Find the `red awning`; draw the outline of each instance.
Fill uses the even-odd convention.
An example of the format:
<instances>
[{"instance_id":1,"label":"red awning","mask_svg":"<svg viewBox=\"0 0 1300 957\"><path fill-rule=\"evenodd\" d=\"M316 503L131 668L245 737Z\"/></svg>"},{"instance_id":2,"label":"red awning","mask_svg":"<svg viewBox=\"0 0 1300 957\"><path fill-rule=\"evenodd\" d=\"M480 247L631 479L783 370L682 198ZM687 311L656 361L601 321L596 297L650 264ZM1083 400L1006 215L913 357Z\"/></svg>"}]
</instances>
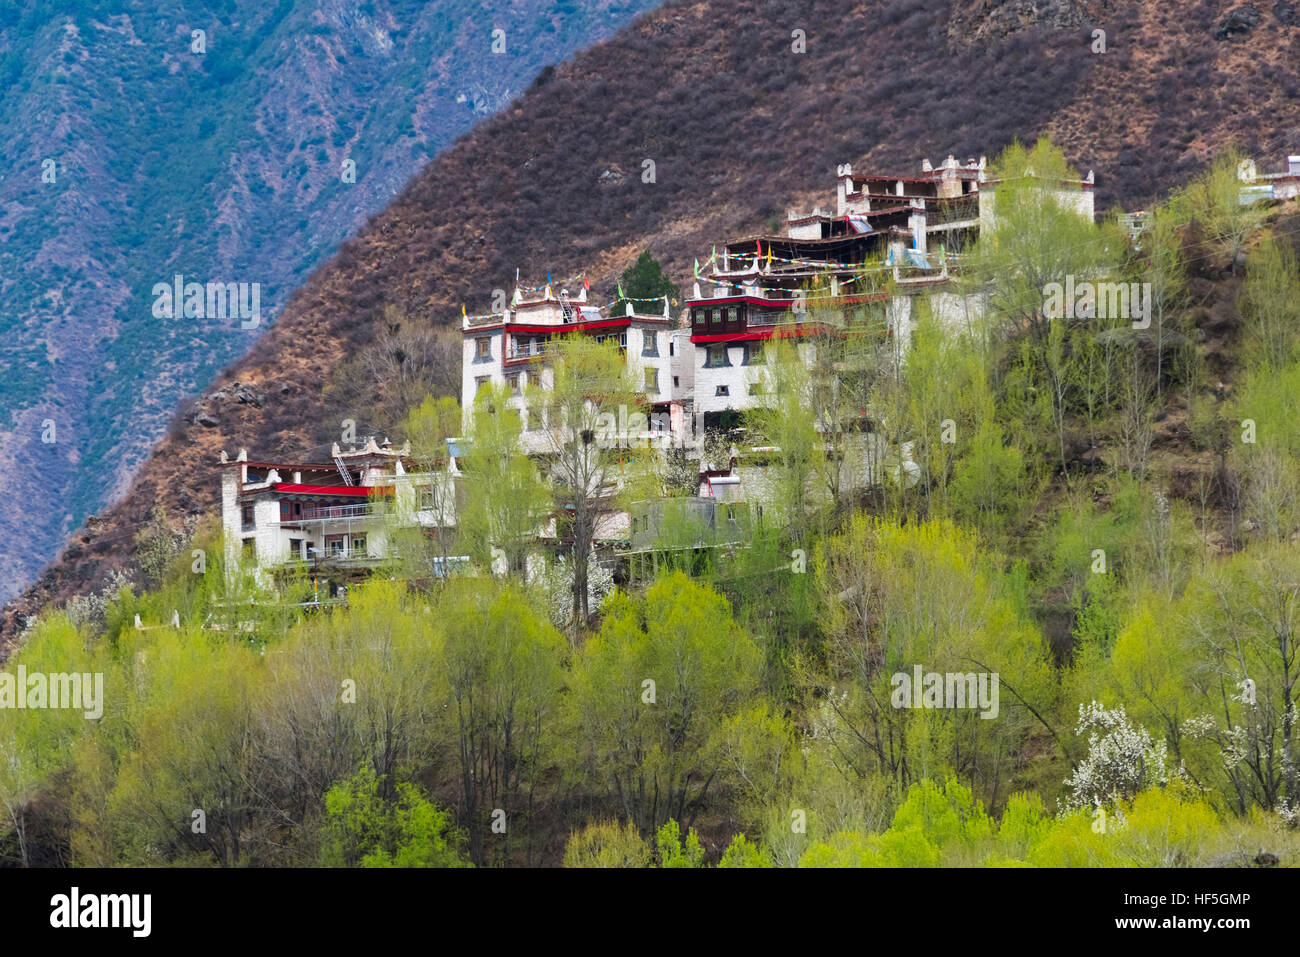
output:
<instances>
[{"instance_id":1,"label":"red awning","mask_svg":"<svg viewBox=\"0 0 1300 957\"><path fill-rule=\"evenodd\" d=\"M389 486L350 486L328 485L314 485L283 483L278 483L273 487L277 491L299 494L326 495L353 497L365 497L375 494L391 494L393 488Z\"/></svg>"}]
</instances>

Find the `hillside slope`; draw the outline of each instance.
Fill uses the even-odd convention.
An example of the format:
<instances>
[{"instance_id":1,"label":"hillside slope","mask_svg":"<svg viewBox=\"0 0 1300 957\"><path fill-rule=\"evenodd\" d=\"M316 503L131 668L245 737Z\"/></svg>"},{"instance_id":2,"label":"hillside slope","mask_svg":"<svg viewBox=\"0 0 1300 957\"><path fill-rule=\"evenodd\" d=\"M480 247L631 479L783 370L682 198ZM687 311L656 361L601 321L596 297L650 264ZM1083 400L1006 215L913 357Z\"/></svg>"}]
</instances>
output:
<instances>
[{"instance_id":1,"label":"hillside slope","mask_svg":"<svg viewBox=\"0 0 1300 957\"><path fill-rule=\"evenodd\" d=\"M1081 170L1097 170L1099 208L1142 205L1203 167L1213 152L1233 142L1270 164L1287 151L1300 153L1300 32L1282 3L1247 29L1223 31L1228 6L1207 2L1150 5L1138 2L948 3L727 0L671 3L556 69L545 69L524 96L446 151L293 295L279 321L244 358L223 373L200 405L207 415L179 417L139 470L127 495L76 535L62 557L4 615L8 637L43 604L100 586L112 567L130 563L136 529L157 502L177 518L215 508L218 451L246 446L258 456L291 454L338 436L338 421L326 421L321 390L333 371L374 338L386 305L431 324L455 324L462 304L486 312L493 288L507 288L518 267L526 277L588 269L600 289L646 245L684 281L694 258L728 233L759 227L791 207L827 201L837 162L906 171L921 157L992 155L1013 138L1051 133ZM1095 26L1106 30L1107 53L1092 53ZM793 31L805 31L806 53L793 52ZM642 178L645 160L654 160L654 183Z\"/></svg>"},{"instance_id":2,"label":"hillside slope","mask_svg":"<svg viewBox=\"0 0 1300 957\"><path fill-rule=\"evenodd\" d=\"M7 492L0 505L0 601L32 581L84 518L121 496L181 397L199 391L227 363L245 354L305 276L401 189L440 149L505 104L543 67L606 35L658 0L599 0L578 5L542 0L504 0L486 5L466 0L220 0L50 0L0 6L0 141L5 159L0 176L0 475ZM158 318L151 289L178 274L194 281L259 283L260 322Z\"/></svg>"}]
</instances>

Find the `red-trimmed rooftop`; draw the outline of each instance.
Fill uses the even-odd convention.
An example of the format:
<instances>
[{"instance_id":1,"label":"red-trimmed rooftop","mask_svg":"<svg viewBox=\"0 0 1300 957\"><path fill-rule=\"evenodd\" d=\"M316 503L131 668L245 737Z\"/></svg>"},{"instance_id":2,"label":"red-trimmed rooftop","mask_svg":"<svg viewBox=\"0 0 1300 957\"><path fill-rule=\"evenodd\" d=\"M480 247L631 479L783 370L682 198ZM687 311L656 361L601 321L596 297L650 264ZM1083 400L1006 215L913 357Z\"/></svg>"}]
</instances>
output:
<instances>
[{"instance_id":1,"label":"red-trimmed rooftop","mask_svg":"<svg viewBox=\"0 0 1300 957\"><path fill-rule=\"evenodd\" d=\"M315 485L284 483L276 483L273 490L293 494L328 495L350 497L367 497L373 494L391 494L393 489L389 486L355 486L333 485Z\"/></svg>"}]
</instances>

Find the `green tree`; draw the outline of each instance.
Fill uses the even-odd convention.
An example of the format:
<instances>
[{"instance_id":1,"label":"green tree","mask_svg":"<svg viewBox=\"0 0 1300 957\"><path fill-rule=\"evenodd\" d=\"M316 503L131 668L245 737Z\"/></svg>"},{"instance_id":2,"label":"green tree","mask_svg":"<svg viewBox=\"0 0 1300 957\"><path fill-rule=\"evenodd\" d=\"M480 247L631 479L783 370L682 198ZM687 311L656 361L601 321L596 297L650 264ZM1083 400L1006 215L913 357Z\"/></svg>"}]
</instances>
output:
<instances>
[{"instance_id":1,"label":"green tree","mask_svg":"<svg viewBox=\"0 0 1300 957\"><path fill-rule=\"evenodd\" d=\"M1237 272L1247 238L1260 222L1260 212L1240 202L1242 184L1240 171L1244 156L1234 148L1219 155L1208 170L1172 197L1169 205L1183 221L1195 223L1204 234L1206 246L1218 245L1226 256L1227 266L1233 273ZM1203 247L1197 250L1198 258L1206 258L1207 250Z\"/></svg>"},{"instance_id":2,"label":"green tree","mask_svg":"<svg viewBox=\"0 0 1300 957\"><path fill-rule=\"evenodd\" d=\"M1006 587L978 552L973 536L943 520L900 526L858 515L816 551L814 566L823 600L823 621L827 639L827 674L808 676L815 690L814 737L834 753L844 773L855 780L881 773L905 785L945 769L983 783L992 804L1010 774L1021 745L1035 727L1046 727L1054 705L1055 689L1043 639L1006 594ZM969 694L963 707L912 708L898 705L899 676L912 680L918 666L927 674L984 676L985 697L990 698L995 677L999 687L996 719L984 719Z\"/></svg>"},{"instance_id":3,"label":"green tree","mask_svg":"<svg viewBox=\"0 0 1300 957\"><path fill-rule=\"evenodd\" d=\"M109 813L119 826L126 863L206 860L221 866L239 866L270 841L281 822L256 793L255 704L262 675L258 655L244 644L222 642L209 649L205 635L161 629L151 632L148 646L135 649L138 658L127 687L134 687L138 699L132 703L135 745L123 756L112 795L108 799ZM192 828L191 811L201 810L206 825L199 831Z\"/></svg>"},{"instance_id":4,"label":"green tree","mask_svg":"<svg viewBox=\"0 0 1300 957\"><path fill-rule=\"evenodd\" d=\"M624 315L629 300L651 300L665 298L672 304L679 296L678 286L672 283L663 270L661 265L648 250L643 250L633 265L621 273L620 286L624 297L616 298L611 307L610 314L614 316ZM631 303L635 311L645 313L660 313L663 304L640 301Z\"/></svg>"},{"instance_id":5,"label":"green tree","mask_svg":"<svg viewBox=\"0 0 1300 957\"><path fill-rule=\"evenodd\" d=\"M613 822L598 822L587 826L572 834L567 843L564 858L564 867L569 868L649 868L652 863L652 850L633 823L628 821L620 824Z\"/></svg>"},{"instance_id":6,"label":"green tree","mask_svg":"<svg viewBox=\"0 0 1300 957\"><path fill-rule=\"evenodd\" d=\"M435 806L410 782L399 782L393 789L393 798L387 801L381 794L380 783L371 767L366 765L351 777L333 786L324 796L325 818L320 864L327 867L404 868L441 868L470 866L460 851L462 840L452 825L449 815Z\"/></svg>"},{"instance_id":7,"label":"green tree","mask_svg":"<svg viewBox=\"0 0 1300 957\"><path fill-rule=\"evenodd\" d=\"M585 645L573 669L570 686L576 740L583 768L644 835L652 834L671 817L689 827L714 788L728 779L718 737L728 717L744 707L757 686L763 657L750 638L734 623L727 600L676 571L658 578L642 599L620 594L607 602L601 629Z\"/></svg>"},{"instance_id":8,"label":"green tree","mask_svg":"<svg viewBox=\"0 0 1300 957\"><path fill-rule=\"evenodd\" d=\"M534 546L551 501L551 490L522 448L522 421L518 409L511 404L508 390L500 385L483 389L476 397L469 426L469 447L462 464L466 477L467 494L460 522L463 534L482 565L489 565L493 546L504 552L506 573L524 577L529 551Z\"/></svg>"},{"instance_id":9,"label":"green tree","mask_svg":"<svg viewBox=\"0 0 1300 957\"><path fill-rule=\"evenodd\" d=\"M1072 203L1072 191L1061 192L1060 181L1080 178L1057 147L1049 139L1041 139L1030 149L1013 142L994 163L995 182L981 191L983 228L972 255L974 275L989 291L988 314L992 329L1015 335L1025 331L1040 346L1047 337L1049 288L1054 284L1064 284L1070 275L1078 282L1101 279L1114 272L1124 243L1114 228L1100 227L1079 213Z\"/></svg>"},{"instance_id":10,"label":"green tree","mask_svg":"<svg viewBox=\"0 0 1300 957\"><path fill-rule=\"evenodd\" d=\"M660 868L700 868L704 866L704 850L694 829L689 829L684 843L682 842L678 823L671 819L662 825L656 834L656 849Z\"/></svg>"},{"instance_id":11,"label":"green tree","mask_svg":"<svg viewBox=\"0 0 1300 957\"><path fill-rule=\"evenodd\" d=\"M1204 702L1204 715L1187 723L1193 733L1215 743L1220 754L1216 777L1227 784L1227 797L1240 814L1252 806L1293 809L1300 803L1300 769L1297 765L1296 716L1300 706L1300 643L1296 626L1300 618L1300 558L1293 547L1283 543L1269 543L1237 556L1188 588L1184 601L1184 632L1192 645L1191 656L1201 666L1189 676L1193 702Z\"/></svg>"},{"instance_id":12,"label":"green tree","mask_svg":"<svg viewBox=\"0 0 1300 957\"><path fill-rule=\"evenodd\" d=\"M1024 506L1024 492L1027 484L1023 457L1017 446L1006 443L1001 426L991 417L981 422L958 461L950 490L953 514L960 519L994 534L1004 531Z\"/></svg>"},{"instance_id":13,"label":"green tree","mask_svg":"<svg viewBox=\"0 0 1300 957\"><path fill-rule=\"evenodd\" d=\"M769 868L773 866L770 860L759 845L749 841L744 834L737 834L728 846L719 863L719 868Z\"/></svg>"},{"instance_id":14,"label":"green tree","mask_svg":"<svg viewBox=\"0 0 1300 957\"><path fill-rule=\"evenodd\" d=\"M768 444L776 449L767 464L769 497L764 510L778 521L787 535L797 543L803 540L813 500L813 485L822 457L818 432L817 379L811 368L814 345L792 338L779 338L768 344L766 365L763 371L763 404L751 410L746 417Z\"/></svg>"},{"instance_id":15,"label":"green tree","mask_svg":"<svg viewBox=\"0 0 1300 957\"><path fill-rule=\"evenodd\" d=\"M1294 361L1300 352L1300 275L1294 252L1271 236L1267 236L1247 259L1246 279L1241 292L1241 311L1245 322L1248 347L1247 358L1251 365L1263 370L1278 371Z\"/></svg>"},{"instance_id":16,"label":"green tree","mask_svg":"<svg viewBox=\"0 0 1300 957\"><path fill-rule=\"evenodd\" d=\"M1148 223L1141 235L1142 249L1146 256L1141 278L1151 285L1151 315L1147 317L1150 323L1148 336L1154 348L1156 363L1155 376L1157 399L1161 396L1166 371L1165 353L1171 346L1176 349L1179 361L1174 367L1185 366L1197 355L1179 321L1186 305L1187 291L1186 256L1184 251L1182 225L1177 214L1167 206L1161 206L1150 214Z\"/></svg>"},{"instance_id":17,"label":"green tree","mask_svg":"<svg viewBox=\"0 0 1300 957\"><path fill-rule=\"evenodd\" d=\"M571 541L574 573L573 620L584 628L591 617L587 577L590 559L598 533L625 504L622 493L627 453L611 423L619 422L622 407L625 419L643 406L644 396L630 376L624 359L613 342L600 343L579 334L551 340L548 353L553 371L553 387L533 389L528 396L530 410L539 409L545 422L543 441L554 486L558 539Z\"/></svg>"},{"instance_id":18,"label":"green tree","mask_svg":"<svg viewBox=\"0 0 1300 957\"><path fill-rule=\"evenodd\" d=\"M535 790L552 757L554 724L559 706L567 644L529 597L514 585L503 586L491 580L465 578L452 583L437 606L439 618L446 623L447 638L442 658L451 699L445 720L459 762L464 825L468 831L470 858L480 865L488 859L485 840L490 814L504 813L505 835L500 843L502 860L508 855L515 832L529 833L522 824L532 810Z\"/></svg>"},{"instance_id":19,"label":"green tree","mask_svg":"<svg viewBox=\"0 0 1300 957\"><path fill-rule=\"evenodd\" d=\"M435 398L427 395L420 404L410 410L404 424L404 432L410 445L410 459L418 477L417 488L412 491L412 500L401 505L401 521L391 531L401 554L413 556L421 575L441 576L448 573L452 547L457 538L457 506L454 480L449 473L451 456L448 440L461 435L462 415L458 403L450 397ZM422 526L412 521L417 511L426 511L433 520L431 537L425 534Z\"/></svg>"}]
</instances>

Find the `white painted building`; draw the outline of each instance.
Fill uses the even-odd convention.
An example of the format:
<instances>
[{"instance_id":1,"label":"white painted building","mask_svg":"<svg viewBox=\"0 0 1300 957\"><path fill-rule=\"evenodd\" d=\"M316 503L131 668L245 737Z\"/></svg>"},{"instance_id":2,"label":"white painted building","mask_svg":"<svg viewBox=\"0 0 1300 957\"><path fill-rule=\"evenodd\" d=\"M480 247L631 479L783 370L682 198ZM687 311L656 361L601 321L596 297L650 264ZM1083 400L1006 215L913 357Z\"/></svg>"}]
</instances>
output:
<instances>
[{"instance_id":1,"label":"white painted building","mask_svg":"<svg viewBox=\"0 0 1300 957\"><path fill-rule=\"evenodd\" d=\"M394 557L390 539L393 528L418 526L427 529L455 525L454 500L458 470L452 457L448 471L434 475L409 474L405 466L409 459L409 445L399 450L370 438L360 447L344 451L334 444L330 463L292 463L249 460L245 449L232 460L222 451L222 523L229 564L266 571L290 565L343 577L348 568L365 569Z\"/></svg>"},{"instance_id":2,"label":"white painted building","mask_svg":"<svg viewBox=\"0 0 1300 957\"><path fill-rule=\"evenodd\" d=\"M1258 173L1253 159L1243 161L1239 176L1243 184L1242 191L1242 202L1246 203L1259 199L1269 199L1283 201L1300 197L1300 155L1289 155L1283 170L1271 173Z\"/></svg>"},{"instance_id":3,"label":"white painted building","mask_svg":"<svg viewBox=\"0 0 1300 957\"><path fill-rule=\"evenodd\" d=\"M529 387L552 388L555 381L546 355L550 342L557 336L579 334L601 341L616 341L627 362L631 379L643 392L652 431L679 433L689 425L684 411L691 389L677 351L684 340L675 327L667 301L659 314L635 313L629 303L623 316L605 317L588 301L585 287L575 297L561 287L558 295L550 284L536 288L517 287L505 313L463 318L462 410L467 431L476 394L488 384L509 387L511 407L519 409L524 428L524 450L530 454L545 451L547 425L540 410L530 409L525 393Z\"/></svg>"},{"instance_id":4,"label":"white painted building","mask_svg":"<svg viewBox=\"0 0 1300 957\"><path fill-rule=\"evenodd\" d=\"M848 163L838 167L835 210L788 211L785 235L755 235L723 244L697 276L688 303L694 352L693 434L727 426L735 415L762 404L764 351L774 338L805 339L829 328L852 328L874 312L870 331L888 338L900 361L908 349L918 301L924 300L933 316L951 329L966 327L983 313L983 296L959 293L949 270L958 266L960 256L993 221L993 207L999 181L987 176L985 158L961 164L951 155L937 167L924 159L915 175L857 175ZM1059 200L1092 219L1094 178L1091 171L1086 179L1060 183ZM894 295L881 291L891 278Z\"/></svg>"}]
</instances>

